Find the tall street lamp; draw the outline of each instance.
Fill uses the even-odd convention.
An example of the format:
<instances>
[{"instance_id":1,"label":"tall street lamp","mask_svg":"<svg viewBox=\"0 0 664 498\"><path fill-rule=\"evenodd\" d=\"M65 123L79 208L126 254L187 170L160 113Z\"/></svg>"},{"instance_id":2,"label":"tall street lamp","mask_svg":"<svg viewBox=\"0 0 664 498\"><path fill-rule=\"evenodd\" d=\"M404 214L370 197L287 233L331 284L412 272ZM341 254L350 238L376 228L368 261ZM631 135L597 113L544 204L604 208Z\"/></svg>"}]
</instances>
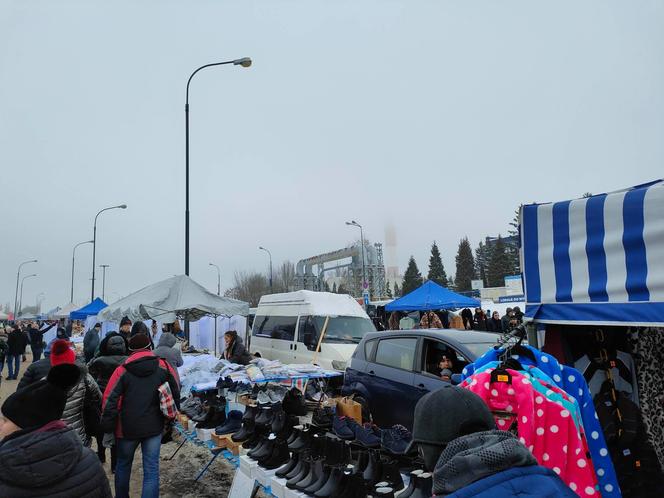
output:
<instances>
[{"instance_id":1,"label":"tall street lamp","mask_svg":"<svg viewBox=\"0 0 664 498\"><path fill-rule=\"evenodd\" d=\"M190 76L187 82L186 89L185 116L185 143L186 165L185 194L185 275L189 276L189 89L190 83L195 74L201 70L209 67L225 65L231 64L247 68L251 66L252 62L250 58L247 57L223 62L212 63L204 65L196 69Z\"/></svg>"},{"instance_id":2,"label":"tall street lamp","mask_svg":"<svg viewBox=\"0 0 664 498\"><path fill-rule=\"evenodd\" d=\"M22 266L26 264L39 262L38 261L37 259L32 259L34 260L29 260L21 263L18 268L17 274L16 287L15 295L14 316L14 320L16 320L17 316L18 299L19 283L20 274Z\"/></svg>"},{"instance_id":3,"label":"tall street lamp","mask_svg":"<svg viewBox=\"0 0 664 498\"><path fill-rule=\"evenodd\" d=\"M217 295L220 296L220 269L218 265L211 263L209 263L209 265L215 267L217 270L217 277L218 282L217 289Z\"/></svg>"},{"instance_id":4,"label":"tall street lamp","mask_svg":"<svg viewBox=\"0 0 664 498\"><path fill-rule=\"evenodd\" d=\"M24 281L28 278L35 277L38 275L36 274L31 274L26 276L21 279L20 291L19 306L19 313L20 313L22 306L23 285Z\"/></svg>"},{"instance_id":5,"label":"tall street lamp","mask_svg":"<svg viewBox=\"0 0 664 498\"><path fill-rule=\"evenodd\" d=\"M365 264L365 247L363 235L363 229L361 225L354 220L350 222L346 222L346 225L358 227L361 233L361 247L362 263L363 295L365 302L365 308L368 304L368 284L366 279Z\"/></svg>"},{"instance_id":6,"label":"tall street lamp","mask_svg":"<svg viewBox=\"0 0 664 498\"><path fill-rule=\"evenodd\" d=\"M271 254L269 250L261 246L258 248L268 253L269 257L269 278L270 292L272 295L273 291L273 279L272 262L272 258Z\"/></svg>"},{"instance_id":7,"label":"tall street lamp","mask_svg":"<svg viewBox=\"0 0 664 498\"><path fill-rule=\"evenodd\" d=\"M95 275L96 253L96 225L98 216L103 212L114 209L127 209L126 203L121 205L113 206L105 208L101 210L96 214L94 223L93 234L93 250L92 269L91 302L94 301L95 295Z\"/></svg>"},{"instance_id":8,"label":"tall street lamp","mask_svg":"<svg viewBox=\"0 0 664 498\"><path fill-rule=\"evenodd\" d=\"M81 242L75 245L73 249L72 259L71 282L70 303L73 303L74 283L74 276L75 260L75 256L76 248L80 246L81 245L94 243L94 240L90 240L88 241Z\"/></svg>"},{"instance_id":9,"label":"tall street lamp","mask_svg":"<svg viewBox=\"0 0 664 498\"><path fill-rule=\"evenodd\" d=\"M111 266L107 264L101 264L103 265L99 265L102 269L103 273L102 282L102 300L105 301L105 279L106 269Z\"/></svg>"}]
</instances>

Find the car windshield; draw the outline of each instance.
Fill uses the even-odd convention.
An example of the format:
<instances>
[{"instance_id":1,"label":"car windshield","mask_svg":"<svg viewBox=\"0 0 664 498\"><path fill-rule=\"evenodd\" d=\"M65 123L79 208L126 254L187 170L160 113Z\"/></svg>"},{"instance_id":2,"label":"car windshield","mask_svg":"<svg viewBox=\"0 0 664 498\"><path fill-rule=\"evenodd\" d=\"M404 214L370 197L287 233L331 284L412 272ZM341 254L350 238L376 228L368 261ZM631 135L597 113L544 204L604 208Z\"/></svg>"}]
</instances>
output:
<instances>
[{"instance_id":1,"label":"car windshield","mask_svg":"<svg viewBox=\"0 0 664 498\"><path fill-rule=\"evenodd\" d=\"M330 317L326 333L323 339L323 343L350 343L355 344L359 343L365 334L377 330L370 319L361 317L355 317L337 316L335 317ZM316 330L322 331L325 323L326 317L316 316L314 319Z\"/></svg>"},{"instance_id":2,"label":"car windshield","mask_svg":"<svg viewBox=\"0 0 664 498\"><path fill-rule=\"evenodd\" d=\"M495 342L484 342L480 343L466 343L462 344L476 357L474 358L479 358L496 344Z\"/></svg>"}]
</instances>

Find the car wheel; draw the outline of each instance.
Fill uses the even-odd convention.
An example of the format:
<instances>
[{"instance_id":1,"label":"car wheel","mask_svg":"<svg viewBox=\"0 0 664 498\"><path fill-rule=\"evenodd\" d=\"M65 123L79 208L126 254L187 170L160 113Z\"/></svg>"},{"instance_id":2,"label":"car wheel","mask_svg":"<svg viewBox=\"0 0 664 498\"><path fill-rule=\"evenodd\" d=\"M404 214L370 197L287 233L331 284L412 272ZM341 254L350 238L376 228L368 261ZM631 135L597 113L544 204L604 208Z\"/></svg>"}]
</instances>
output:
<instances>
[{"instance_id":1,"label":"car wheel","mask_svg":"<svg viewBox=\"0 0 664 498\"><path fill-rule=\"evenodd\" d=\"M368 401L364 397L360 396L356 396L352 399L361 405L361 409L363 422L368 422L372 421L372 418L370 410Z\"/></svg>"}]
</instances>

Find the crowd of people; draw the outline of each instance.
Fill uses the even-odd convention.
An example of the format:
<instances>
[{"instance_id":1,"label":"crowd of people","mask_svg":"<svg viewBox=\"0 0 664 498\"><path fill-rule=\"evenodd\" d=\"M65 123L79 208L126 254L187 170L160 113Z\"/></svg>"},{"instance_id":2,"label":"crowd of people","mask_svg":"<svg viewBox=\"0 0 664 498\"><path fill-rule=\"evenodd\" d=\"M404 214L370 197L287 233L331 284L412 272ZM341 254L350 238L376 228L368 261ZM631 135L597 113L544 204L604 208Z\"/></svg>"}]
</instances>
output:
<instances>
[{"instance_id":1,"label":"crowd of people","mask_svg":"<svg viewBox=\"0 0 664 498\"><path fill-rule=\"evenodd\" d=\"M36 322L16 323L0 329L0 375L8 364L8 381L19 380L16 391L4 400L0 409L0 496L25 497L65 496L70 497L113 497L103 466L106 462L106 449L110 449L110 463L116 498L128 498L132 464L136 448L141 445L143 462L142 498L159 497L159 452L163 437L167 438L180 398L177 369L183 362L176 335L180 332L179 324L166 324L160 332L154 321L150 330L141 320L134 323L125 316L118 331L101 336L101 324L97 324L85 333L82 352L78 356L71 340L71 328L60 327L57 322L40 326ZM29 344L32 351L32 361L19 381L20 363L26 361L26 349ZM57 325L56 337L46 344L42 335ZM97 456L90 448L96 438Z\"/></svg>"},{"instance_id":2,"label":"crowd of people","mask_svg":"<svg viewBox=\"0 0 664 498\"><path fill-rule=\"evenodd\" d=\"M418 317L416 313L392 312L389 316L387 328L381 322L377 323L375 318L374 322L379 330L386 330L439 329L459 329L485 331L497 333L506 333L523 323L523 313L517 305L513 308L507 308L505 313L502 317L499 311L484 310L478 307L473 311L467 307L457 313L445 310L420 312Z\"/></svg>"}]
</instances>

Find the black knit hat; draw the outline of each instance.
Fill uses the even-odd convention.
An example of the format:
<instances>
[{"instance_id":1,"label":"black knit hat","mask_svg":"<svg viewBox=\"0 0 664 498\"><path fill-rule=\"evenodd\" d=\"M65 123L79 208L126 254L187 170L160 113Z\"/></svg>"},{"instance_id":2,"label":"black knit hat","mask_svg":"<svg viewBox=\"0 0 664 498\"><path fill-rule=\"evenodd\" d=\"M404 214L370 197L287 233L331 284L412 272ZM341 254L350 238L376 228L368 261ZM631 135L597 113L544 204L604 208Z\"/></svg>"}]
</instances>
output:
<instances>
[{"instance_id":1,"label":"black knit hat","mask_svg":"<svg viewBox=\"0 0 664 498\"><path fill-rule=\"evenodd\" d=\"M139 334L143 334L148 335L149 331L146 325L141 321L136 321L132 326L130 333L130 337L132 337Z\"/></svg>"},{"instance_id":2,"label":"black knit hat","mask_svg":"<svg viewBox=\"0 0 664 498\"><path fill-rule=\"evenodd\" d=\"M143 334L137 334L132 337L129 341L129 351L138 351L143 350L149 348L151 344L150 339L147 335Z\"/></svg>"},{"instance_id":3,"label":"black knit hat","mask_svg":"<svg viewBox=\"0 0 664 498\"><path fill-rule=\"evenodd\" d=\"M453 440L461 436L473 433L495 429L495 421L489 409L480 397L468 390L456 386L448 385L421 397L416 406L414 414L413 437L409 449L418 444L426 468L432 471L445 446Z\"/></svg>"},{"instance_id":4,"label":"black knit hat","mask_svg":"<svg viewBox=\"0 0 664 498\"><path fill-rule=\"evenodd\" d=\"M67 398L67 391L79 381L80 375L80 369L74 364L62 364L51 368L46 379L38 381L24 388L17 391L6 399L1 408L3 416L11 421L22 429L40 428L50 422L61 418L64 410Z\"/></svg>"},{"instance_id":5,"label":"black knit hat","mask_svg":"<svg viewBox=\"0 0 664 498\"><path fill-rule=\"evenodd\" d=\"M132 321L126 316L125 316L121 319L120 326L121 327L122 327L126 325L131 325L132 323Z\"/></svg>"}]
</instances>

